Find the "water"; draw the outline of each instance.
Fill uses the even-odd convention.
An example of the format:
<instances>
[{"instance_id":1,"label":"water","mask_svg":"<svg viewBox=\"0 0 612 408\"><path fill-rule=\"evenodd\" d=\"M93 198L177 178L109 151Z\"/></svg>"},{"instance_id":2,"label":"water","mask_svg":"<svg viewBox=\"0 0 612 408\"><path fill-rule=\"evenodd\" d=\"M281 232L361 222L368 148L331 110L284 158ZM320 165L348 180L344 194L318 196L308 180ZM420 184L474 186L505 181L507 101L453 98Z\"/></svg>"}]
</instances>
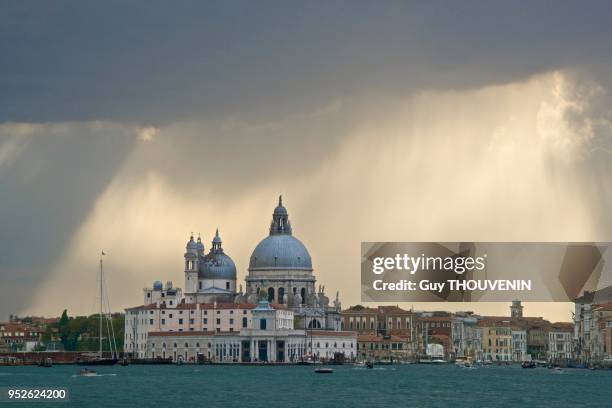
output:
<instances>
[{"instance_id":1,"label":"water","mask_svg":"<svg viewBox=\"0 0 612 408\"><path fill-rule=\"evenodd\" d=\"M612 371L594 371L579 369L567 369L560 373L549 369L523 369L519 367L488 367L469 370L451 366L405 365L376 367L371 370L349 366L336 366L333 374L315 374L311 367L297 366L279 367L267 366L132 366L97 367L98 377L79 377L77 366L55 366L51 368L29 367L0 367L0 387L68 387L71 402L53 404L53 406L96 407L169 406L192 407L239 407L243 408L272 407L373 407L396 406L437 407L444 406L465 407L482 406L493 407L555 406L559 407L612 406ZM14 406L46 407L50 403L19 403Z\"/></svg>"}]
</instances>

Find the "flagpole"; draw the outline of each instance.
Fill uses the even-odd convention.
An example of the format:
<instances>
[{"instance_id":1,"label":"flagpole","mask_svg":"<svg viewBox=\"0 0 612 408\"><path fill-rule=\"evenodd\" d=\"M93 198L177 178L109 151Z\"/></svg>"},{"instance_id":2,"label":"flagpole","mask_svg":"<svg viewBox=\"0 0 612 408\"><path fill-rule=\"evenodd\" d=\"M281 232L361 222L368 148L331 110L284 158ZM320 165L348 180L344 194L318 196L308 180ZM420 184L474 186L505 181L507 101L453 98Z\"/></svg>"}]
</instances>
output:
<instances>
[{"instance_id":1,"label":"flagpole","mask_svg":"<svg viewBox=\"0 0 612 408\"><path fill-rule=\"evenodd\" d=\"M103 264L102 255L104 254L102 251L100 258L100 300L99 323L99 358L102 359L102 319L103 297Z\"/></svg>"}]
</instances>

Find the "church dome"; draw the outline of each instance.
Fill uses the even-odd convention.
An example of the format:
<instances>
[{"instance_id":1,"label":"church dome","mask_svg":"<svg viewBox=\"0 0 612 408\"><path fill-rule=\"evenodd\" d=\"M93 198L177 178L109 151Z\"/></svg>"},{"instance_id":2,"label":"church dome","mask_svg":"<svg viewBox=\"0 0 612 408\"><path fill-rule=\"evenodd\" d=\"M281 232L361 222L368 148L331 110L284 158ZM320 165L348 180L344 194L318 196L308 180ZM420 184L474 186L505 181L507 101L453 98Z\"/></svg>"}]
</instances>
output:
<instances>
[{"instance_id":1,"label":"church dome","mask_svg":"<svg viewBox=\"0 0 612 408\"><path fill-rule=\"evenodd\" d=\"M236 267L233 261L229 256L225 254L221 245L222 243L218 230L212 242L212 246L210 252L199 262L198 276L202 279L215 279L236 280Z\"/></svg>"},{"instance_id":2,"label":"church dome","mask_svg":"<svg viewBox=\"0 0 612 408\"><path fill-rule=\"evenodd\" d=\"M186 245L186 249L189 251L190 250L197 250L197 244L194 240L194 239L193 235L192 235Z\"/></svg>"},{"instance_id":3,"label":"church dome","mask_svg":"<svg viewBox=\"0 0 612 408\"><path fill-rule=\"evenodd\" d=\"M312 271L312 261L307 249L300 240L292 236L292 232L291 225L288 219L287 211L282 204L282 197L279 197L279 205L274 209L273 218L270 228L270 235L261 241L254 250L250 258L249 270L290 269Z\"/></svg>"}]
</instances>

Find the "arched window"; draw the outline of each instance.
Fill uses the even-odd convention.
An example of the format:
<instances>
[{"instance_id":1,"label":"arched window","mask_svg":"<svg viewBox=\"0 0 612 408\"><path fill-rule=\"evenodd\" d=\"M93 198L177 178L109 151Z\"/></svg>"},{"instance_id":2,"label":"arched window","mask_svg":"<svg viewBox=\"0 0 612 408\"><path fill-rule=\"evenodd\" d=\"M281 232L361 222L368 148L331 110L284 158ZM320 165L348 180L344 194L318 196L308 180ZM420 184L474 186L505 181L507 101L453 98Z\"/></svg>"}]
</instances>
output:
<instances>
[{"instance_id":1,"label":"arched window","mask_svg":"<svg viewBox=\"0 0 612 408\"><path fill-rule=\"evenodd\" d=\"M185 348L188 348L189 346L187 342L185 344Z\"/></svg>"},{"instance_id":2,"label":"arched window","mask_svg":"<svg viewBox=\"0 0 612 408\"><path fill-rule=\"evenodd\" d=\"M261 318L263 319L260 319L260 330L266 330L266 324L267 322L265 318Z\"/></svg>"},{"instance_id":3,"label":"arched window","mask_svg":"<svg viewBox=\"0 0 612 408\"><path fill-rule=\"evenodd\" d=\"M283 304L284 303L284 299L285 289L282 287L278 289L278 302L279 304Z\"/></svg>"},{"instance_id":4,"label":"arched window","mask_svg":"<svg viewBox=\"0 0 612 408\"><path fill-rule=\"evenodd\" d=\"M321 328L321 323L316 319L312 319L314 320L311 320L308 326L308 328L311 328L316 329Z\"/></svg>"},{"instance_id":5,"label":"arched window","mask_svg":"<svg viewBox=\"0 0 612 408\"><path fill-rule=\"evenodd\" d=\"M268 288L268 300L271 304L272 303L274 302L274 298L275 292L273 287L269 287L271 288Z\"/></svg>"},{"instance_id":6,"label":"arched window","mask_svg":"<svg viewBox=\"0 0 612 408\"><path fill-rule=\"evenodd\" d=\"M177 343L176 342L173 344L174 348L178 347L177 346Z\"/></svg>"},{"instance_id":7,"label":"arched window","mask_svg":"<svg viewBox=\"0 0 612 408\"><path fill-rule=\"evenodd\" d=\"M306 289L304 288L302 288L300 292L300 293L302 300L302 304L306 304Z\"/></svg>"},{"instance_id":8,"label":"arched window","mask_svg":"<svg viewBox=\"0 0 612 408\"><path fill-rule=\"evenodd\" d=\"M247 317L243 317L242 320L242 326L243 328L247 328L247 321L248 323Z\"/></svg>"}]
</instances>

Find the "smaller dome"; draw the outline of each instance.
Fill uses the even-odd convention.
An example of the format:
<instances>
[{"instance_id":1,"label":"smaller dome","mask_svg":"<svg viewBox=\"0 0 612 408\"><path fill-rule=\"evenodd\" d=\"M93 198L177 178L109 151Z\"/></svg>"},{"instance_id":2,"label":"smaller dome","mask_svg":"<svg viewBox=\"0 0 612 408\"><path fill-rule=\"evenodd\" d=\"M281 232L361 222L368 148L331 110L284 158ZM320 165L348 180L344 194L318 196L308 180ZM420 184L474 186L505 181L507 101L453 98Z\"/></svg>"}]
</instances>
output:
<instances>
[{"instance_id":1,"label":"smaller dome","mask_svg":"<svg viewBox=\"0 0 612 408\"><path fill-rule=\"evenodd\" d=\"M204 253L205 249L204 245L200 237L198 237L196 247L197 245L197 251L200 253Z\"/></svg>"},{"instance_id":2,"label":"smaller dome","mask_svg":"<svg viewBox=\"0 0 612 408\"><path fill-rule=\"evenodd\" d=\"M222 242L217 228L215 236L212 241L212 246L209 253L207 254L199 264L199 277L205 279L219 279L236 280L236 267L232 259L224 253L222 246Z\"/></svg>"},{"instance_id":3,"label":"smaller dome","mask_svg":"<svg viewBox=\"0 0 612 408\"><path fill-rule=\"evenodd\" d=\"M155 281L153 284L153 290L157 291L161 291L163 289L163 285L161 281Z\"/></svg>"},{"instance_id":4,"label":"smaller dome","mask_svg":"<svg viewBox=\"0 0 612 408\"><path fill-rule=\"evenodd\" d=\"M197 244L194 240L193 234L191 237L190 235L190 240L187 242L186 247L187 250L193 249L197 249Z\"/></svg>"},{"instance_id":5,"label":"smaller dome","mask_svg":"<svg viewBox=\"0 0 612 408\"><path fill-rule=\"evenodd\" d=\"M199 265L199 271L198 276L202 279L219 279L236 280L237 273L236 272L236 267L232 259L224 253L209 253Z\"/></svg>"}]
</instances>

